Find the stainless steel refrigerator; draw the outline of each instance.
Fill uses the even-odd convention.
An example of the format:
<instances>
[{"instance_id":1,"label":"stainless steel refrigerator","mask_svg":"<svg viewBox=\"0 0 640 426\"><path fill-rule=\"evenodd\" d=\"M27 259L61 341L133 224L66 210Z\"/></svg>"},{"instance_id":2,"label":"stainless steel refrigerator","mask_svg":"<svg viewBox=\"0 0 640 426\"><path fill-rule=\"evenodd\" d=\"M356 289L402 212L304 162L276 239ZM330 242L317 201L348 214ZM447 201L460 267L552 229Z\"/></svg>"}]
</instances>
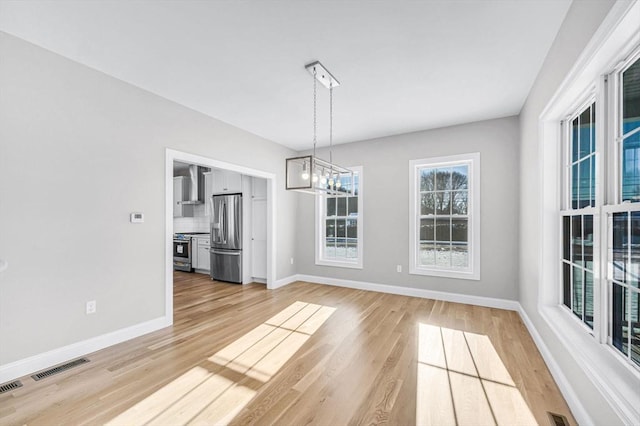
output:
<instances>
[{"instance_id":1,"label":"stainless steel refrigerator","mask_svg":"<svg viewBox=\"0 0 640 426\"><path fill-rule=\"evenodd\" d=\"M242 194L219 194L211 196L211 217L210 254L211 278L216 280L242 284Z\"/></svg>"}]
</instances>

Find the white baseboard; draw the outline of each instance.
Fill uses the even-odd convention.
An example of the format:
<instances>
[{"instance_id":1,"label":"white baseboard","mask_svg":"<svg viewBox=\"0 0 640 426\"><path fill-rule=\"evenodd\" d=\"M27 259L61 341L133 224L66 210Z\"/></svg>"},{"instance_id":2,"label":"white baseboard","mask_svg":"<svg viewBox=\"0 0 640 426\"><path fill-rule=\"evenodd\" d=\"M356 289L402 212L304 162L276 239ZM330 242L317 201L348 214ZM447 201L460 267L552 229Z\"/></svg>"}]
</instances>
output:
<instances>
[{"instance_id":1,"label":"white baseboard","mask_svg":"<svg viewBox=\"0 0 640 426\"><path fill-rule=\"evenodd\" d=\"M299 274L295 276L296 280L328 285L393 294L423 298L466 304L516 311L520 308L517 301L479 296L468 295L430 290L380 284L366 282L323 277Z\"/></svg>"},{"instance_id":2,"label":"white baseboard","mask_svg":"<svg viewBox=\"0 0 640 426\"><path fill-rule=\"evenodd\" d=\"M282 287L291 283L299 280L299 275L295 274L275 281L275 283L271 284L272 285L267 284L267 289L276 289Z\"/></svg>"},{"instance_id":3,"label":"white baseboard","mask_svg":"<svg viewBox=\"0 0 640 426\"><path fill-rule=\"evenodd\" d=\"M526 327L532 337L546 364L568 405L576 421L581 425L594 425L593 420L578 397L573 387L562 371L539 333L521 305L518 302L518 312Z\"/></svg>"},{"instance_id":4,"label":"white baseboard","mask_svg":"<svg viewBox=\"0 0 640 426\"><path fill-rule=\"evenodd\" d=\"M0 366L0 383L11 381L21 377L93 352L149 333L171 325L171 321L168 321L166 317L161 317L146 322L98 336L66 346Z\"/></svg>"}]
</instances>

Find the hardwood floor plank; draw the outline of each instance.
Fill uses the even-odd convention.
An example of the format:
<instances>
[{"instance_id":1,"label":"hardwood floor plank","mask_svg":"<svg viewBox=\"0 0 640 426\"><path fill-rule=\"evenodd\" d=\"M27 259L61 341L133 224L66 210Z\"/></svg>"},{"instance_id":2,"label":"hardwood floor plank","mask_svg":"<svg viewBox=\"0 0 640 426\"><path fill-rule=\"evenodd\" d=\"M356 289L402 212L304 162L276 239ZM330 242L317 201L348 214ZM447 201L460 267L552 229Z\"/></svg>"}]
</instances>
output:
<instances>
[{"instance_id":1,"label":"hardwood floor plank","mask_svg":"<svg viewBox=\"0 0 640 426\"><path fill-rule=\"evenodd\" d=\"M484 387L498 425L536 425L537 423L535 418L528 407L524 398L517 388L494 382L483 380L482 382Z\"/></svg>"},{"instance_id":2,"label":"hardwood floor plank","mask_svg":"<svg viewBox=\"0 0 640 426\"><path fill-rule=\"evenodd\" d=\"M447 328L442 328L441 330L443 341L444 351L446 355L447 364L447 368L452 371L474 376L478 376L471 353L469 351L463 332L459 330L455 330Z\"/></svg>"},{"instance_id":3,"label":"hardwood floor plank","mask_svg":"<svg viewBox=\"0 0 640 426\"><path fill-rule=\"evenodd\" d=\"M440 368L425 364L419 363L417 372L418 376L418 386L416 391L417 397L417 402L416 425L432 426L442 426L457 425L450 389L450 383L446 369Z\"/></svg>"},{"instance_id":4,"label":"hardwood floor plank","mask_svg":"<svg viewBox=\"0 0 640 426\"><path fill-rule=\"evenodd\" d=\"M418 361L422 363L442 368L446 368L447 367L444 347L440 327L419 323L419 340L420 344L419 348Z\"/></svg>"},{"instance_id":5,"label":"hardwood floor plank","mask_svg":"<svg viewBox=\"0 0 640 426\"><path fill-rule=\"evenodd\" d=\"M493 344L488 336L474 333L463 333L467 342L479 374L481 378L513 386L515 385L501 358L498 354Z\"/></svg>"},{"instance_id":6,"label":"hardwood floor plank","mask_svg":"<svg viewBox=\"0 0 640 426\"><path fill-rule=\"evenodd\" d=\"M493 416L492 409L487 398L479 378L466 375L451 371L449 371L449 378L455 413L457 424L461 426L488 426L496 424Z\"/></svg>"}]
</instances>

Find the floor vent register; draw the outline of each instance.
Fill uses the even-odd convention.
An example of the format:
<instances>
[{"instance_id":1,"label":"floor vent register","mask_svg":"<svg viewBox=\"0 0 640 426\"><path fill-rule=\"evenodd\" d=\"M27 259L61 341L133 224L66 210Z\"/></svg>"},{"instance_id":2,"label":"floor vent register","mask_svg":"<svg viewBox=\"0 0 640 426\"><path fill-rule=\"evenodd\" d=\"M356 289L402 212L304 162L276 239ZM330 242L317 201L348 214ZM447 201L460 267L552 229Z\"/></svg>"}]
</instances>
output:
<instances>
[{"instance_id":1,"label":"floor vent register","mask_svg":"<svg viewBox=\"0 0 640 426\"><path fill-rule=\"evenodd\" d=\"M552 426L569 426L569 423L566 417L562 415L556 413L548 412L548 413L551 423Z\"/></svg>"},{"instance_id":2,"label":"floor vent register","mask_svg":"<svg viewBox=\"0 0 640 426\"><path fill-rule=\"evenodd\" d=\"M52 368L38 373L31 376L34 380L38 381L48 377L68 370L75 367L89 362L89 359L85 358L80 358L75 360Z\"/></svg>"},{"instance_id":3,"label":"floor vent register","mask_svg":"<svg viewBox=\"0 0 640 426\"><path fill-rule=\"evenodd\" d=\"M21 382L22 381L17 380L12 382L0 385L0 394L14 390L23 386Z\"/></svg>"}]
</instances>

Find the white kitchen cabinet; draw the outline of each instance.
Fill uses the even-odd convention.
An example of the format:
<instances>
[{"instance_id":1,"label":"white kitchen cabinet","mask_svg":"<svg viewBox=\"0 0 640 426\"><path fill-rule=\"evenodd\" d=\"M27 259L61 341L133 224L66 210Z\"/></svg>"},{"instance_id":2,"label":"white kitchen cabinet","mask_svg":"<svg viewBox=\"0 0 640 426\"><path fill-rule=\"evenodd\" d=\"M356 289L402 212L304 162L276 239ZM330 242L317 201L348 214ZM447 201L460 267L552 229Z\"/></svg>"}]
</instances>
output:
<instances>
[{"instance_id":1,"label":"white kitchen cabinet","mask_svg":"<svg viewBox=\"0 0 640 426\"><path fill-rule=\"evenodd\" d=\"M189 186L190 184L189 179L183 176L173 177L173 217L193 217L193 211L194 213L193 205L186 205L182 204L182 201L187 201L189 194Z\"/></svg>"},{"instance_id":2,"label":"white kitchen cabinet","mask_svg":"<svg viewBox=\"0 0 640 426\"><path fill-rule=\"evenodd\" d=\"M199 236L192 238L192 265L196 272L210 272L210 255L209 251L210 245L210 236Z\"/></svg>"},{"instance_id":3,"label":"white kitchen cabinet","mask_svg":"<svg viewBox=\"0 0 640 426\"><path fill-rule=\"evenodd\" d=\"M252 199L267 199L267 179L252 177Z\"/></svg>"},{"instance_id":4,"label":"white kitchen cabinet","mask_svg":"<svg viewBox=\"0 0 640 426\"><path fill-rule=\"evenodd\" d=\"M192 249L191 260L191 267L195 270L199 269L199 263L200 265L198 253L197 247L198 249L198 241L196 238L192 238L192 246L191 251Z\"/></svg>"},{"instance_id":5,"label":"white kitchen cabinet","mask_svg":"<svg viewBox=\"0 0 640 426\"><path fill-rule=\"evenodd\" d=\"M198 256L198 268L196 269L203 270L209 272L210 270L210 258L209 245L204 246L199 244L197 248Z\"/></svg>"},{"instance_id":6,"label":"white kitchen cabinet","mask_svg":"<svg viewBox=\"0 0 640 426\"><path fill-rule=\"evenodd\" d=\"M212 185L214 194L219 193L242 193L242 175L239 173L226 170L215 169L212 173L213 175L213 180Z\"/></svg>"},{"instance_id":7,"label":"white kitchen cabinet","mask_svg":"<svg viewBox=\"0 0 640 426\"><path fill-rule=\"evenodd\" d=\"M252 207L251 246L251 274L253 278L267 279L267 203L266 199L253 198L251 203Z\"/></svg>"}]
</instances>

